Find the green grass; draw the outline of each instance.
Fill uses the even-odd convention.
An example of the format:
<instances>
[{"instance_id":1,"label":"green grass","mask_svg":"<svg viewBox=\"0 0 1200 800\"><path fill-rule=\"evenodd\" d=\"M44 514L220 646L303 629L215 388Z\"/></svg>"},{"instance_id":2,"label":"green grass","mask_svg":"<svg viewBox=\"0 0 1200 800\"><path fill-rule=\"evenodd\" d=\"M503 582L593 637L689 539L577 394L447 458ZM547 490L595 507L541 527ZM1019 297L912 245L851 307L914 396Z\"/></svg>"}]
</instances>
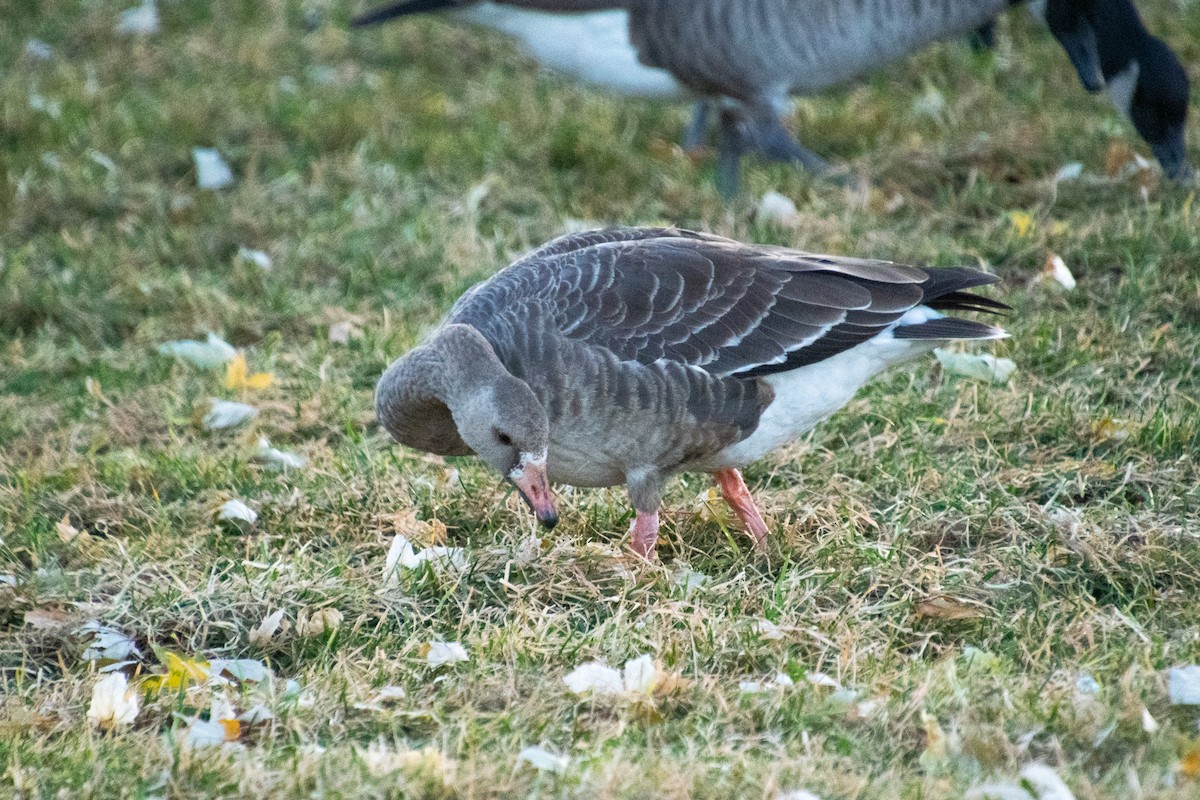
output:
<instances>
[{"instance_id":1,"label":"green grass","mask_svg":"<svg viewBox=\"0 0 1200 800\"><path fill-rule=\"evenodd\" d=\"M27 797L578 797L765 798L801 786L827 798L951 798L1038 760L1053 766L1080 798L1195 798L1200 786L1180 765L1197 743L1198 711L1168 703L1166 668L1200 661L1200 268L1200 208L1187 188L1105 177L1105 155L1113 141L1145 148L1102 100L1082 93L1061 50L1019 12L1004 21L1000 54L984 58L950 42L847 89L799 101L793 123L809 147L859 168L878 189L866 203L786 167L748 163L743 200L725 205L714 192L712 157L694 162L675 149L687 109L611 99L539 73L503 40L425 20L349 34L347 2L163 3L161 34L137 41L111 33L121 2L17 2L0 28L0 502L0 782L0 795ZM776 534L769 563L755 560L734 528L698 513L703 475L677 480L669 490L661 568L637 567L617 555L630 516L622 491L562 493L560 527L530 558L531 518L499 481L468 459L447 466L392 446L372 418L374 379L473 282L572 225L682 224L753 241L935 264L986 264L1007 280L995 293L1016 307L998 351L1020 365L1008 386L983 385L942 374L932 358L884 378L804 440L746 471ZM180 717L208 711L208 690L149 698L133 727L111 736L91 730L84 718L96 676L77 626L92 618L125 631L143 651L140 673L157 672L162 649L197 658L260 658L276 679L231 692L239 710L261 702L276 715L222 749L187 749ZM195 424L209 396L238 399L223 377L157 355L160 342L218 331L277 382L247 397L262 413L235 433L208 433ZM621 663L644 652L681 682L648 705L577 699L560 679L581 662ZM444 523L471 563L461 578L420 570L388 588L381 575L390 538L415 516ZM1144 0L1148 19L1190 64L1200 59L1200 15L1184 0ZM196 190L191 147L218 146L236 170L237 186L217 193ZM755 200L771 188L796 200L801 217L795 228L754 221ZM307 468L281 475L253 458L258 436L310 458ZM572 757L561 777L516 765L517 751L537 743ZM261 512L254 530L240 535L215 522L215 508L235 496ZM462 641L471 660L434 672L424 665L421 646L432 640ZM1037 278L1049 252L1061 254L1080 280L1071 294ZM336 634L298 637L299 617L327 607L344 615ZM264 645L251 643L250 630L279 608L292 628ZM738 684L785 672L797 681L789 690L745 695ZM940 121L915 113L912 103L932 87L947 101ZM712 579L689 594L671 578L683 563ZM385 684L408 690L396 706L360 708ZM858 694L853 702L803 678L820 670ZM362 334L345 345L329 342L329 326L350 320ZM1084 163L1085 177L1055 186L1050 177L1070 160ZM268 273L236 255L243 245L272 254ZM22 54L31 36L54 48L48 62ZM380 748L436 752L391 765ZM1031 213L1033 229L1018 236L1009 213ZM781 627L781 640L755 633L762 618ZM1094 696L1075 687L1085 671L1102 687ZM68 542L55 525L64 518L83 533ZM1162 727L1143 730L1143 707Z\"/></svg>"}]
</instances>

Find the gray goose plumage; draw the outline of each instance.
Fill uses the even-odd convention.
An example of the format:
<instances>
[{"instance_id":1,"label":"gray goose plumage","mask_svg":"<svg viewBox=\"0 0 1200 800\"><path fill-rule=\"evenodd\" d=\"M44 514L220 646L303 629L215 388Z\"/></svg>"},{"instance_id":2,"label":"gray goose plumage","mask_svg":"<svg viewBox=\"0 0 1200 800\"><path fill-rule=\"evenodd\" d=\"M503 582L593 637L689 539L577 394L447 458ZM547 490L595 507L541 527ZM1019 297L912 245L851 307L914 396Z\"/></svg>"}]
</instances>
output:
<instances>
[{"instance_id":1,"label":"gray goose plumage","mask_svg":"<svg viewBox=\"0 0 1200 800\"><path fill-rule=\"evenodd\" d=\"M686 148L701 143L712 108L720 106L721 138L717 181L726 195L736 192L742 155L752 152L770 160L794 161L823 176L835 173L825 160L797 143L780 120L791 95L815 92L842 83L921 49L936 40L960 36L986 24L1013 4L1011 0L614 0L400 0L359 17L355 24L366 25L409 14L443 9L465 21L498 29L519 38L535 58L552 68L626 95L673 99L703 97L685 135ZM1119 109L1148 140L1170 177L1185 177L1190 172L1182 156L1187 97L1186 77L1173 53L1158 40L1148 37L1136 77L1146 90L1144 104L1122 102L1119 88L1109 89ZM1130 0L1032 0L1030 8L1049 25L1089 90L1099 88L1099 64L1123 58L1136 29L1129 27L1129 16L1137 17ZM1158 116L1170 115L1172 139L1159 131Z\"/></svg>"},{"instance_id":2,"label":"gray goose plumage","mask_svg":"<svg viewBox=\"0 0 1200 800\"><path fill-rule=\"evenodd\" d=\"M714 235L676 229L628 228L568 235L552 241L466 292L427 340L388 367L377 388L376 409L382 425L402 444L443 455L475 454L515 484L545 525L558 521L548 481L589 487L626 484L637 514L631 529L635 551L649 558L657 537L659 505L665 480L682 470L714 473L723 494L761 546L767 531L737 469L790 441L844 405L874 375L949 340L1002 338L1002 329L940 313L958 310L996 312L1008 306L967 291L995 281L989 274L966 268L932 269L741 243Z\"/></svg>"}]
</instances>

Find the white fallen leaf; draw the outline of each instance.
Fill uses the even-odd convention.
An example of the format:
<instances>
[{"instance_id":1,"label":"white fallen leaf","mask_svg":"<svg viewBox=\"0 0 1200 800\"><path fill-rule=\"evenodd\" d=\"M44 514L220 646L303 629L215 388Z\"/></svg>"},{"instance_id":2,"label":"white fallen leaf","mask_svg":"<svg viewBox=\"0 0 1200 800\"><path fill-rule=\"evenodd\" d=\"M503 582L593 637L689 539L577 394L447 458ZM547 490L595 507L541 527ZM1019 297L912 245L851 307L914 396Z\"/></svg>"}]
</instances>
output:
<instances>
[{"instance_id":1,"label":"white fallen leaf","mask_svg":"<svg viewBox=\"0 0 1200 800\"><path fill-rule=\"evenodd\" d=\"M1069 181L1079 178L1082 174L1084 165L1080 162L1070 162L1061 166L1053 178L1057 182Z\"/></svg>"},{"instance_id":2,"label":"white fallen leaf","mask_svg":"<svg viewBox=\"0 0 1200 800\"><path fill-rule=\"evenodd\" d=\"M1012 360L1005 358L998 359L988 354L963 353L939 349L934 351L939 362L948 373L1002 385L1007 383L1017 368Z\"/></svg>"},{"instance_id":3,"label":"white fallen leaf","mask_svg":"<svg viewBox=\"0 0 1200 800\"><path fill-rule=\"evenodd\" d=\"M755 215L755 219L760 222L784 225L793 224L799 218L797 208L792 200L781 193L772 190L765 193L759 203Z\"/></svg>"},{"instance_id":4,"label":"white fallen leaf","mask_svg":"<svg viewBox=\"0 0 1200 800\"><path fill-rule=\"evenodd\" d=\"M197 187L202 190L217 190L227 188L234 184L234 175L232 169L217 150L212 148L193 147L192 154L197 176Z\"/></svg>"},{"instance_id":5,"label":"white fallen leaf","mask_svg":"<svg viewBox=\"0 0 1200 800\"><path fill-rule=\"evenodd\" d=\"M814 686L832 688L836 690L841 688L840 684L837 680L822 672L814 671L809 671L805 673L805 679Z\"/></svg>"},{"instance_id":6,"label":"white fallen leaf","mask_svg":"<svg viewBox=\"0 0 1200 800\"><path fill-rule=\"evenodd\" d=\"M627 661L623 669L623 687L625 692L636 694L648 694L653 691L659 680L659 672L652 658L648 653L637 658Z\"/></svg>"},{"instance_id":7,"label":"white fallen leaf","mask_svg":"<svg viewBox=\"0 0 1200 800\"><path fill-rule=\"evenodd\" d=\"M259 413L257 408L240 402L222 400L217 398L210 398L209 410L202 419L202 424L205 429L212 430L223 430L241 425L253 418Z\"/></svg>"},{"instance_id":8,"label":"white fallen leaf","mask_svg":"<svg viewBox=\"0 0 1200 800\"><path fill-rule=\"evenodd\" d=\"M296 629L299 636L304 637L313 637L322 636L335 631L339 628L343 619L342 611L332 607L326 607L316 611L310 615L302 611L297 621Z\"/></svg>"},{"instance_id":9,"label":"white fallen leaf","mask_svg":"<svg viewBox=\"0 0 1200 800\"><path fill-rule=\"evenodd\" d=\"M264 271L268 271L272 269L273 264L270 255L263 251L240 246L237 253L238 258L254 264Z\"/></svg>"},{"instance_id":10,"label":"white fallen leaf","mask_svg":"<svg viewBox=\"0 0 1200 800\"><path fill-rule=\"evenodd\" d=\"M361 331L352 323L347 321L331 324L328 335L329 342L336 344L348 344L352 338L356 338L361 335Z\"/></svg>"},{"instance_id":11,"label":"white fallen leaf","mask_svg":"<svg viewBox=\"0 0 1200 800\"><path fill-rule=\"evenodd\" d=\"M469 656L463 646L457 642L430 642L428 651L425 656L425 660L428 666L435 667L469 661Z\"/></svg>"},{"instance_id":12,"label":"white fallen leaf","mask_svg":"<svg viewBox=\"0 0 1200 800\"><path fill-rule=\"evenodd\" d=\"M259 646L267 646L276 632L280 630L284 615L284 610L280 609L264 617L260 624L249 632L249 643Z\"/></svg>"},{"instance_id":13,"label":"white fallen leaf","mask_svg":"<svg viewBox=\"0 0 1200 800\"><path fill-rule=\"evenodd\" d=\"M1154 734L1160 729L1160 725L1151 714L1147 707L1143 706L1141 712L1142 727L1144 731L1149 734Z\"/></svg>"},{"instance_id":14,"label":"white fallen leaf","mask_svg":"<svg viewBox=\"0 0 1200 800\"><path fill-rule=\"evenodd\" d=\"M399 566L412 560L415 555L411 542L404 536L396 534L391 541L385 561L383 576L385 586L395 585L398 579L397 571Z\"/></svg>"},{"instance_id":15,"label":"white fallen leaf","mask_svg":"<svg viewBox=\"0 0 1200 800\"><path fill-rule=\"evenodd\" d=\"M794 789L778 793L773 800L822 800L819 796L806 790L800 789Z\"/></svg>"},{"instance_id":16,"label":"white fallen leaf","mask_svg":"<svg viewBox=\"0 0 1200 800\"><path fill-rule=\"evenodd\" d=\"M410 541L401 534L395 534L385 561L384 576L385 584L395 584L397 568L416 569L427 562L438 568L459 572L465 571L469 565L466 556L465 550L461 547L433 546L416 551Z\"/></svg>"},{"instance_id":17,"label":"white fallen leaf","mask_svg":"<svg viewBox=\"0 0 1200 800\"><path fill-rule=\"evenodd\" d=\"M160 354L181 358L197 367L204 368L213 368L223 365L236 357L237 351L230 345L215 334L210 332L205 341L187 340L170 341L160 345L157 349Z\"/></svg>"},{"instance_id":18,"label":"white fallen leaf","mask_svg":"<svg viewBox=\"0 0 1200 800\"><path fill-rule=\"evenodd\" d=\"M940 122L944 120L946 105L946 100L942 92L930 84L924 93L912 102L912 111L914 115L926 117L935 121Z\"/></svg>"},{"instance_id":19,"label":"white fallen leaf","mask_svg":"<svg viewBox=\"0 0 1200 800\"><path fill-rule=\"evenodd\" d=\"M258 517L257 513L243 502L237 499L231 499L220 507L218 515L219 519L230 522L243 529L247 529L254 525Z\"/></svg>"},{"instance_id":20,"label":"white fallen leaf","mask_svg":"<svg viewBox=\"0 0 1200 800\"><path fill-rule=\"evenodd\" d=\"M378 702L384 703L397 702L401 700L406 699L407 695L406 691L403 687L394 685L388 685L380 688L377 692L374 699Z\"/></svg>"},{"instance_id":21,"label":"white fallen leaf","mask_svg":"<svg viewBox=\"0 0 1200 800\"><path fill-rule=\"evenodd\" d=\"M980 785L968 790L964 796L964 800L1038 800L1035 796L1031 794L1018 784L1010 782L1000 782Z\"/></svg>"},{"instance_id":22,"label":"white fallen leaf","mask_svg":"<svg viewBox=\"0 0 1200 800\"><path fill-rule=\"evenodd\" d=\"M184 738L186 748L201 748L222 746L227 740L226 726L219 721L206 721L198 718L191 720Z\"/></svg>"},{"instance_id":23,"label":"white fallen leaf","mask_svg":"<svg viewBox=\"0 0 1200 800\"><path fill-rule=\"evenodd\" d=\"M155 0L143 0L141 5L122 11L119 16L115 29L116 33L128 35L148 35L156 33L159 29L159 15Z\"/></svg>"},{"instance_id":24,"label":"white fallen leaf","mask_svg":"<svg viewBox=\"0 0 1200 800\"><path fill-rule=\"evenodd\" d=\"M266 437L261 437L258 442L255 457L270 467L277 470L302 469L307 465L307 457L290 451L280 450L272 446Z\"/></svg>"},{"instance_id":25,"label":"white fallen leaf","mask_svg":"<svg viewBox=\"0 0 1200 800\"><path fill-rule=\"evenodd\" d=\"M1187 665L1169 669L1168 677L1170 702L1174 705L1200 705L1200 666L1196 665Z\"/></svg>"},{"instance_id":26,"label":"white fallen leaf","mask_svg":"<svg viewBox=\"0 0 1200 800\"><path fill-rule=\"evenodd\" d=\"M91 725L106 731L111 731L132 724L139 713L140 703L136 690L130 688L124 674L117 672L106 675L94 684L90 705L87 712L87 719Z\"/></svg>"},{"instance_id":27,"label":"white fallen leaf","mask_svg":"<svg viewBox=\"0 0 1200 800\"><path fill-rule=\"evenodd\" d=\"M767 640L781 640L785 637L783 631L774 623L765 619L759 619L753 625L753 629L760 638Z\"/></svg>"},{"instance_id":28,"label":"white fallen leaf","mask_svg":"<svg viewBox=\"0 0 1200 800\"><path fill-rule=\"evenodd\" d=\"M784 672L777 672L775 676L768 682L754 680L742 681L739 682L739 692L749 694L763 693L779 689L785 689L794 686L794 680Z\"/></svg>"},{"instance_id":29,"label":"white fallen leaf","mask_svg":"<svg viewBox=\"0 0 1200 800\"><path fill-rule=\"evenodd\" d=\"M39 39L31 38L26 41L24 48L24 52L27 57L36 60L50 60L53 56L53 50L50 45Z\"/></svg>"},{"instance_id":30,"label":"white fallen leaf","mask_svg":"<svg viewBox=\"0 0 1200 800\"><path fill-rule=\"evenodd\" d=\"M1083 671L1077 677L1075 683L1076 692L1086 695L1097 695L1101 693L1102 688L1099 682L1087 671Z\"/></svg>"},{"instance_id":31,"label":"white fallen leaf","mask_svg":"<svg viewBox=\"0 0 1200 800\"><path fill-rule=\"evenodd\" d=\"M140 657L141 653L132 639L118 629L103 625L98 620L90 620L78 629L77 633L87 637L87 647L81 656L84 661L95 661L99 660L120 661L125 660L132 656Z\"/></svg>"},{"instance_id":32,"label":"white fallen leaf","mask_svg":"<svg viewBox=\"0 0 1200 800\"><path fill-rule=\"evenodd\" d=\"M693 570L685 564L680 564L672 573L670 579L672 584L682 589L685 595L704 587L711 582L711 578L706 574Z\"/></svg>"},{"instance_id":33,"label":"white fallen leaf","mask_svg":"<svg viewBox=\"0 0 1200 800\"><path fill-rule=\"evenodd\" d=\"M271 720L275 718L274 713L261 702L248 709L238 716L237 719L241 724L249 726L260 724Z\"/></svg>"},{"instance_id":34,"label":"white fallen leaf","mask_svg":"<svg viewBox=\"0 0 1200 800\"><path fill-rule=\"evenodd\" d=\"M1035 790L1035 795L1038 800L1075 800L1073 793L1053 769L1043 764L1032 763L1025 766L1020 773L1020 777Z\"/></svg>"},{"instance_id":35,"label":"white fallen leaf","mask_svg":"<svg viewBox=\"0 0 1200 800\"><path fill-rule=\"evenodd\" d=\"M236 720L238 716L236 708L226 695L222 694L214 694L211 699L209 717L210 721L220 722L226 720Z\"/></svg>"},{"instance_id":36,"label":"white fallen leaf","mask_svg":"<svg viewBox=\"0 0 1200 800\"><path fill-rule=\"evenodd\" d=\"M539 746L531 746L521 750L517 757L518 762L523 762L540 771L562 774L567 770L570 760L567 756L557 754Z\"/></svg>"},{"instance_id":37,"label":"white fallen leaf","mask_svg":"<svg viewBox=\"0 0 1200 800\"><path fill-rule=\"evenodd\" d=\"M272 675L269 669L264 663L256 659L210 659L209 664L209 674L215 676L228 675L240 682L249 682L260 683L268 681Z\"/></svg>"},{"instance_id":38,"label":"white fallen leaf","mask_svg":"<svg viewBox=\"0 0 1200 800\"><path fill-rule=\"evenodd\" d=\"M1062 258L1056 254L1051 254L1043 269L1043 274L1047 279L1055 281L1065 290L1070 291L1076 288L1077 282L1071 271Z\"/></svg>"},{"instance_id":39,"label":"white fallen leaf","mask_svg":"<svg viewBox=\"0 0 1200 800\"><path fill-rule=\"evenodd\" d=\"M623 677L618 670L598 662L589 662L577 667L565 676L563 680L569 690L574 694L581 695L613 696L621 694L625 691Z\"/></svg>"}]
</instances>

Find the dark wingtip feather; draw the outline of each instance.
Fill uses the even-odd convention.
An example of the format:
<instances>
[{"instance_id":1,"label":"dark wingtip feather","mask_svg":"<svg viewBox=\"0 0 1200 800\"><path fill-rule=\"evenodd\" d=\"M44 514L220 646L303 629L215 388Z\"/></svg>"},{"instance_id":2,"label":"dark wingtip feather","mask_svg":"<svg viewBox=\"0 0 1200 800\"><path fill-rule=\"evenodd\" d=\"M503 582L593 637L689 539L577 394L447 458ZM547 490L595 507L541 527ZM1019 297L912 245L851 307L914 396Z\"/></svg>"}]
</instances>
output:
<instances>
[{"instance_id":1,"label":"dark wingtip feather","mask_svg":"<svg viewBox=\"0 0 1200 800\"><path fill-rule=\"evenodd\" d=\"M352 27L365 27L403 16L439 10L456 5L455 0L401 0L366 12L353 18L351 22Z\"/></svg>"},{"instance_id":2,"label":"dark wingtip feather","mask_svg":"<svg viewBox=\"0 0 1200 800\"><path fill-rule=\"evenodd\" d=\"M953 267L951 268L925 268L928 277L921 285L923 296L922 304L939 311L971 311L995 314L999 314L1013 310L1007 304L979 295L971 293L966 290L997 283L1000 279L994 275L970 268Z\"/></svg>"},{"instance_id":3,"label":"dark wingtip feather","mask_svg":"<svg viewBox=\"0 0 1200 800\"><path fill-rule=\"evenodd\" d=\"M1009 334L1001 328L972 320L949 317L943 317L912 325L902 325L893 329L893 336L898 339L975 340L986 340L1007 338Z\"/></svg>"}]
</instances>

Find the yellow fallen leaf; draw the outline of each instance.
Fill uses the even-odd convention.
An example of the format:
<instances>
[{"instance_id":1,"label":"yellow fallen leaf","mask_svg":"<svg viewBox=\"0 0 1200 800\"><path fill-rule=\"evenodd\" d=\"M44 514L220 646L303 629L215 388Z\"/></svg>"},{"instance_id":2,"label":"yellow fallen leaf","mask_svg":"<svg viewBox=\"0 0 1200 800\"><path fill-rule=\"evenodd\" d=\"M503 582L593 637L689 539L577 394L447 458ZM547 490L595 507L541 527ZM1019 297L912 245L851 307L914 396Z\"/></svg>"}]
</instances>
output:
<instances>
[{"instance_id":1,"label":"yellow fallen leaf","mask_svg":"<svg viewBox=\"0 0 1200 800\"><path fill-rule=\"evenodd\" d=\"M1128 439L1135 429L1134 425L1126 420L1106 416L1092 423L1091 430L1094 439L1099 441L1119 443Z\"/></svg>"},{"instance_id":2,"label":"yellow fallen leaf","mask_svg":"<svg viewBox=\"0 0 1200 800\"><path fill-rule=\"evenodd\" d=\"M236 719L222 719L217 722L224 728L225 736L225 740L228 742L236 741L240 736L241 728L240 722Z\"/></svg>"},{"instance_id":3,"label":"yellow fallen leaf","mask_svg":"<svg viewBox=\"0 0 1200 800\"><path fill-rule=\"evenodd\" d=\"M204 661L193 659L188 659L169 651L161 651L160 656L167 671L162 675L153 675L143 680L143 686L150 691L174 691L194 685L203 683L208 680L210 671L209 664Z\"/></svg>"},{"instance_id":4,"label":"yellow fallen leaf","mask_svg":"<svg viewBox=\"0 0 1200 800\"><path fill-rule=\"evenodd\" d=\"M249 374L247 362L243 353L239 352L227 365L225 387L232 390L262 390L268 388L272 383L275 377L270 373L259 373Z\"/></svg>"},{"instance_id":5,"label":"yellow fallen leaf","mask_svg":"<svg viewBox=\"0 0 1200 800\"><path fill-rule=\"evenodd\" d=\"M1123 139L1115 139L1108 146L1105 157L1105 172L1110 177L1117 177L1125 171L1128 165L1136 162L1134 149Z\"/></svg>"},{"instance_id":6,"label":"yellow fallen leaf","mask_svg":"<svg viewBox=\"0 0 1200 800\"><path fill-rule=\"evenodd\" d=\"M1191 779L1200 778L1200 741L1193 744L1183 755L1180 762L1180 770L1183 775Z\"/></svg>"},{"instance_id":7,"label":"yellow fallen leaf","mask_svg":"<svg viewBox=\"0 0 1200 800\"><path fill-rule=\"evenodd\" d=\"M61 540L65 543L69 543L79 536L80 531L73 526L70 522L68 514L64 514L63 518L56 523L56 530Z\"/></svg>"},{"instance_id":8,"label":"yellow fallen leaf","mask_svg":"<svg viewBox=\"0 0 1200 800\"><path fill-rule=\"evenodd\" d=\"M1032 215L1026 212L1017 211L1013 211L1008 214L1010 223L1015 232L1018 237L1023 238L1030 234L1033 228L1034 223L1034 219Z\"/></svg>"}]
</instances>

